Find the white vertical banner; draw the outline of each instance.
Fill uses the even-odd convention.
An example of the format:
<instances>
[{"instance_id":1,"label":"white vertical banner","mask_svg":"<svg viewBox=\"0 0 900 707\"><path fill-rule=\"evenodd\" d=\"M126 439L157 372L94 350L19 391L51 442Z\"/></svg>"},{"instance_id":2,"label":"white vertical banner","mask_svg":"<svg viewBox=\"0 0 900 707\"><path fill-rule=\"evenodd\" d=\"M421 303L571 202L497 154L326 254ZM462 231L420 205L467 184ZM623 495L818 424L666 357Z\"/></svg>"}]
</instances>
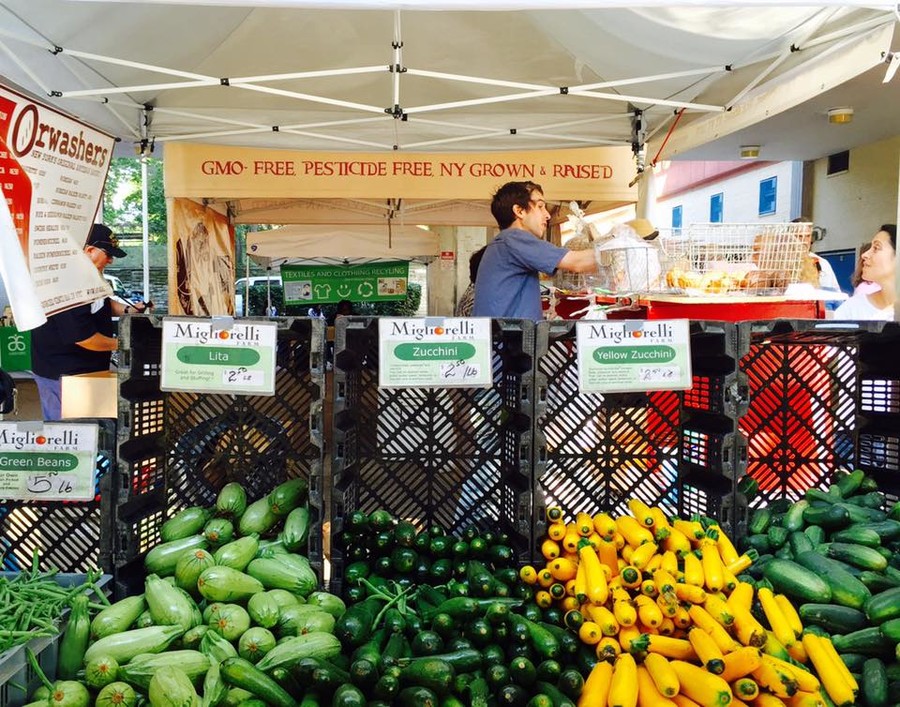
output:
<instances>
[{"instance_id":1,"label":"white vertical banner","mask_svg":"<svg viewBox=\"0 0 900 707\"><path fill-rule=\"evenodd\" d=\"M46 323L46 317L33 281L32 281L25 256L20 245L19 238L4 191L2 182L0 182L0 252L4 253L0 261L0 273L7 291L7 295L17 327L21 331L27 331Z\"/></svg>"},{"instance_id":2,"label":"white vertical banner","mask_svg":"<svg viewBox=\"0 0 900 707\"><path fill-rule=\"evenodd\" d=\"M34 294L44 314L52 314L109 294L110 289L83 251L84 243L97 214L114 144L114 138L15 91L0 86L0 182L4 203L0 213L0 246L3 250L3 273L18 329L27 330L38 326L44 321L35 308ZM24 280L27 276L33 284L30 290Z\"/></svg>"}]
</instances>

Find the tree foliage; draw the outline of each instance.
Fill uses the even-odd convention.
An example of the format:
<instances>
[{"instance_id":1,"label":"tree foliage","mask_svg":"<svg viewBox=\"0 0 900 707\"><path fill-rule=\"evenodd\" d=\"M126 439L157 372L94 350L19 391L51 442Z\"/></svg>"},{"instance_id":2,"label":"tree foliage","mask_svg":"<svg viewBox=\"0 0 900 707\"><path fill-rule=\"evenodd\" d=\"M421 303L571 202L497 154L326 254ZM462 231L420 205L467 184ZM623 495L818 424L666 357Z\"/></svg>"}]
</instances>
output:
<instances>
[{"instance_id":1,"label":"tree foliage","mask_svg":"<svg viewBox=\"0 0 900 707\"><path fill-rule=\"evenodd\" d=\"M141 233L142 226L141 162L139 158L121 157L112 159L103 196L103 222L117 233ZM163 183L163 169L162 160L147 158L148 186L148 212L149 234L151 242L165 243L167 234L167 217Z\"/></svg>"}]
</instances>

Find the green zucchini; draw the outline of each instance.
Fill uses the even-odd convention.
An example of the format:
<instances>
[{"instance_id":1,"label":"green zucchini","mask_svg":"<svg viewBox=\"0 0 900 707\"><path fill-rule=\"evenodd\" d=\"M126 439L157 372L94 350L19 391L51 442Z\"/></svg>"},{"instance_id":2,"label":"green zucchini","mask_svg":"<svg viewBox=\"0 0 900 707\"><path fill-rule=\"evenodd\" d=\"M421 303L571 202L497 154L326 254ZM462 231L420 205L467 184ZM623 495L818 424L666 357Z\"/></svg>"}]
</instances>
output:
<instances>
[{"instance_id":1,"label":"green zucchini","mask_svg":"<svg viewBox=\"0 0 900 707\"><path fill-rule=\"evenodd\" d=\"M267 497L263 497L248 506L244 512L240 517L238 524L238 535L245 536L253 533L262 536L269 532L276 524L279 518L271 509Z\"/></svg>"},{"instance_id":2,"label":"green zucchini","mask_svg":"<svg viewBox=\"0 0 900 707\"><path fill-rule=\"evenodd\" d=\"M867 707L886 707L888 703L888 681L884 663L876 657L866 660L863 667L861 688Z\"/></svg>"},{"instance_id":3,"label":"green zucchini","mask_svg":"<svg viewBox=\"0 0 900 707\"><path fill-rule=\"evenodd\" d=\"M209 601L220 602L245 601L255 594L264 591L265 587L253 577L228 567L218 565L205 569L198 579L198 588L201 595Z\"/></svg>"},{"instance_id":4,"label":"green zucchini","mask_svg":"<svg viewBox=\"0 0 900 707\"><path fill-rule=\"evenodd\" d=\"M401 684L425 687L440 695L445 694L449 689L455 673L453 666L439 658L427 657L414 660L401 670L400 677Z\"/></svg>"},{"instance_id":5,"label":"green zucchini","mask_svg":"<svg viewBox=\"0 0 900 707\"><path fill-rule=\"evenodd\" d=\"M116 633L120 633L129 629L146 608L145 600L143 595L138 595L125 598L100 611L91 622L91 638L98 639Z\"/></svg>"},{"instance_id":6,"label":"green zucchini","mask_svg":"<svg viewBox=\"0 0 900 707\"><path fill-rule=\"evenodd\" d=\"M193 682L197 682L209 669L211 662L207 656L200 652L192 650L175 650L156 654L140 655L134 658L127 664L119 667L118 674L119 678L136 687L147 690L154 674L163 667L175 667L182 671Z\"/></svg>"},{"instance_id":7,"label":"green zucchini","mask_svg":"<svg viewBox=\"0 0 900 707\"><path fill-rule=\"evenodd\" d=\"M804 521L808 524L813 524L818 525L826 529L835 529L844 527L850 524L851 520L849 511L844 507L836 504L819 507L811 506L805 509L803 513Z\"/></svg>"},{"instance_id":8,"label":"green zucchini","mask_svg":"<svg viewBox=\"0 0 900 707\"><path fill-rule=\"evenodd\" d=\"M866 604L865 608L866 614L872 623L877 625L896 618L900 618L900 587L895 587L881 592L871 597Z\"/></svg>"},{"instance_id":9,"label":"green zucchini","mask_svg":"<svg viewBox=\"0 0 900 707\"><path fill-rule=\"evenodd\" d=\"M829 590L829 597L809 600L818 603L827 603L831 600L835 603L857 609L862 609L871 596L870 591L861 581L842 568L837 562L824 557L814 552L806 552L799 555L795 558L797 563L807 570L810 574L826 584Z\"/></svg>"},{"instance_id":10,"label":"green zucchini","mask_svg":"<svg viewBox=\"0 0 900 707\"><path fill-rule=\"evenodd\" d=\"M839 653L850 652L859 653L871 656L889 655L893 652L895 644L884 636L878 626L864 628L848 634L832 636L832 642L835 648Z\"/></svg>"},{"instance_id":11,"label":"green zucchini","mask_svg":"<svg viewBox=\"0 0 900 707\"><path fill-rule=\"evenodd\" d=\"M259 546L259 535L251 534L221 546L214 553L215 564L243 572L252 559L256 556Z\"/></svg>"},{"instance_id":12,"label":"green zucchini","mask_svg":"<svg viewBox=\"0 0 900 707\"><path fill-rule=\"evenodd\" d=\"M335 691L332 701L332 707L366 707L366 698L362 691L354 685L350 684L343 684Z\"/></svg>"},{"instance_id":13,"label":"green zucchini","mask_svg":"<svg viewBox=\"0 0 900 707\"><path fill-rule=\"evenodd\" d=\"M802 529L804 525L803 513L810 504L808 500L802 499L792 505L786 514L782 518L782 525L787 531L792 532L798 531Z\"/></svg>"},{"instance_id":14,"label":"green zucchini","mask_svg":"<svg viewBox=\"0 0 900 707\"><path fill-rule=\"evenodd\" d=\"M279 517L285 517L292 511L306 502L308 493L308 482L302 478L293 478L275 487L266 498L272 513Z\"/></svg>"},{"instance_id":15,"label":"green zucchini","mask_svg":"<svg viewBox=\"0 0 900 707\"><path fill-rule=\"evenodd\" d=\"M90 637L89 597L84 594L78 594L71 601L71 610L67 625L60 640L57 667L58 678L65 680L75 679L76 674L83 666L84 658Z\"/></svg>"},{"instance_id":16,"label":"green zucchini","mask_svg":"<svg viewBox=\"0 0 900 707\"><path fill-rule=\"evenodd\" d=\"M285 520L281 535L282 541L287 550L291 552L297 552L306 549L310 526L310 513L308 507L302 506L291 511Z\"/></svg>"},{"instance_id":17,"label":"green zucchini","mask_svg":"<svg viewBox=\"0 0 900 707\"><path fill-rule=\"evenodd\" d=\"M336 636L329 633L309 633L287 638L280 642L266 654L256 665L257 669L267 673L278 667L291 668L304 658L315 658L324 660L337 656L341 651L341 645Z\"/></svg>"},{"instance_id":18,"label":"green zucchini","mask_svg":"<svg viewBox=\"0 0 900 707\"><path fill-rule=\"evenodd\" d=\"M874 549L863 545L836 542L832 542L828 548L828 557L856 566L863 570L880 571L885 569L888 564L887 559Z\"/></svg>"},{"instance_id":19,"label":"green zucchini","mask_svg":"<svg viewBox=\"0 0 900 707\"><path fill-rule=\"evenodd\" d=\"M789 546L792 553L795 556L801 553L814 550L814 546L808 535L800 531L792 531L788 538Z\"/></svg>"},{"instance_id":20,"label":"green zucchini","mask_svg":"<svg viewBox=\"0 0 900 707\"><path fill-rule=\"evenodd\" d=\"M202 507L194 506L180 511L163 523L160 529L160 539L164 542L182 539L200 533L211 517L211 512Z\"/></svg>"},{"instance_id":21,"label":"green zucchini","mask_svg":"<svg viewBox=\"0 0 900 707\"><path fill-rule=\"evenodd\" d=\"M371 635L372 627L376 617L383 605L383 601L375 597L371 597L350 607L337 620L335 625L334 634L347 647L356 648L367 642Z\"/></svg>"},{"instance_id":22,"label":"green zucchini","mask_svg":"<svg viewBox=\"0 0 900 707\"><path fill-rule=\"evenodd\" d=\"M205 535L199 534L167 542L159 543L148 552L144 559L144 565L148 574L155 574L161 577L170 576L174 574L177 563L182 553L189 550L206 549L208 545Z\"/></svg>"},{"instance_id":23,"label":"green zucchini","mask_svg":"<svg viewBox=\"0 0 900 707\"><path fill-rule=\"evenodd\" d=\"M768 508L760 508L753 512L748 523L748 534L755 535L764 534L767 530L773 518L773 512Z\"/></svg>"},{"instance_id":24,"label":"green zucchini","mask_svg":"<svg viewBox=\"0 0 900 707\"><path fill-rule=\"evenodd\" d=\"M763 575L777 591L794 598L809 602L828 603L832 597L831 587L819 576L793 561L778 558L774 558L766 564L763 570Z\"/></svg>"},{"instance_id":25,"label":"green zucchini","mask_svg":"<svg viewBox=\"0 0 900 707\"><path fill-rule=\"evenodd\" d=\"M120 665L124 665L137 655L144 653L158 653L164 650L185 631L179 626L152 626L147 628L132 630L104 637L88 646L84 656L86 662L102 656L107 656L116 660Z\"/></svg>"},{"instance_id":26,"label":"green zucchini","mask_svg":"<svg viewBox=\"0 0 900 707\"><path fill-rule=\"evenodd\" d=\"M866 615L859 609L831 604L811 603L805 603L800 606L798 610L801 620L806 624L814 624L822 627L834 634L846 634L866 627L868 623Z\"/></svg>"},{"instance_id":27,"label":"green zucchini","mask_svg":"<svg viewBox=\"0 0 900 707\"><path fill-rule=\"evenodd\" d=\"M183 670L175 666L167 665L156 670L148 684L149 688L148 693L150 704L154 707L181 707L185 705L199 705L199 698L190 679Z\"/></svg>"},{"instance_id":28,"label":"green zucchini","mask_svg":"<svg viewBox=\"0 0 900 707\"><path fill-rule=\"evenodd\" d=\"M431 690L425 687L408 687L401 690L397 696L395 703L401 707L439 707L440 701L437 695Z\"/></svg>"},{"instance_id":29,"label":"green zucchini","mask_svg":"<svg viewBox=\"0 0 900 707\"><path fill-rule=\"evenodd\" d=\"M831 538L832 542L857 544L873 548L881 546L881 538L874 530L860 525L852 525L847 528L843 529L832 534Z\"/></svg>"},{"instance_id":30,"label":"green zucchini","mask_svg":"<svg viewBox=\"0 0 900 707\"><path fill-rule=\"evenodd\" d=\"M226 483L218 494L216 502L216 507L218 514L231 518L241 518L247 507L247 499L245 490L239 483L235 482Z\"/></svg>"},{"instance_id":31,"label":"green zucchini","mask_svg":"<svg viewBox=\"0 0 900 707\"><path fill-rule=\"evenodd\" d=\"M296 707L296 701L274 680L258 669L245 659L237 657L227 659L220 664L222 679L231 686L246 690L273 707Z\"/></svg>"}]
</instances>

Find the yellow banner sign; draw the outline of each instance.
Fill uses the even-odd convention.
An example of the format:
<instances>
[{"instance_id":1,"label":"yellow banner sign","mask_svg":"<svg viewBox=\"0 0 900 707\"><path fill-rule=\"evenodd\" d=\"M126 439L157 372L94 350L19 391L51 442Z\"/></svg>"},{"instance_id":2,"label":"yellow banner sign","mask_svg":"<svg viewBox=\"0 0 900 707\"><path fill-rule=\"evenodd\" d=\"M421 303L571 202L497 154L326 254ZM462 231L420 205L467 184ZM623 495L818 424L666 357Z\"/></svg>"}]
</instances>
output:
<instances>
[{"instance_id":1,"label":"yellow banner sign","mask_svg":"<svg viewBox=\"0 0 900 707\"><path fill-rule=\"evenodd\" d=\"M574 199L625 202L637 200L637 189L628 186L636 171L629 147L605 147L549 151L486 153L354 153L308 152L195 144L168 144L165 155L165 190L168 197L240 199L245 198L359 198L488 199L497 188L508 181L534 181L541 185L547 197L554 200Z\"/></svg>"}]
</instances>

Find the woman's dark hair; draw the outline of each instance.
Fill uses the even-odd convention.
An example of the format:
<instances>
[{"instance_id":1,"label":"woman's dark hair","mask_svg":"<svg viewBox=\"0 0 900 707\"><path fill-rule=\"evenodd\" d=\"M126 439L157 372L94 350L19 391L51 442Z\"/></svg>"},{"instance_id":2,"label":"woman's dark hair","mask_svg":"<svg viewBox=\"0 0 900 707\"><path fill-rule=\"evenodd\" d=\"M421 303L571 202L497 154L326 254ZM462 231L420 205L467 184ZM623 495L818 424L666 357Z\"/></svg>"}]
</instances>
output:
<instances>
[{"instance_id":1,"label":"woman's dark hair","mask_svg":"<svg viewBox=\"0 0 900 707\"><path fill-rule=\"evenodd\" d=\"M476 281L478 270L486 248L484 245L483 247L471 254L469 261L470 282L475 283Z\"/></svg>"},{"instance_id":2,"label":"woman's dark hair","mask_svg":"<svg viewBox=\"0 0 900 707\"><path fill-rule=\"evenodd\" d=\"M501 229L507 229L516 219L513 208L516 204L527 211L530 207L531 196L534 191L543 192L541 186L533 182L528 181L524 182L510 182L501 186L493 196L491 204L491 212Z\"/></svg>"},{"instance_id":3,"label":"woman's dark hair","mask_svg":"<svg viewBox=\"0 0 900 707\"><path fill-rule=\"evenodd\" d=\"M896 224L882 224L878 230L886 232L889 235L891 244L896 252Z\"/></svg>"}]
</instances>

